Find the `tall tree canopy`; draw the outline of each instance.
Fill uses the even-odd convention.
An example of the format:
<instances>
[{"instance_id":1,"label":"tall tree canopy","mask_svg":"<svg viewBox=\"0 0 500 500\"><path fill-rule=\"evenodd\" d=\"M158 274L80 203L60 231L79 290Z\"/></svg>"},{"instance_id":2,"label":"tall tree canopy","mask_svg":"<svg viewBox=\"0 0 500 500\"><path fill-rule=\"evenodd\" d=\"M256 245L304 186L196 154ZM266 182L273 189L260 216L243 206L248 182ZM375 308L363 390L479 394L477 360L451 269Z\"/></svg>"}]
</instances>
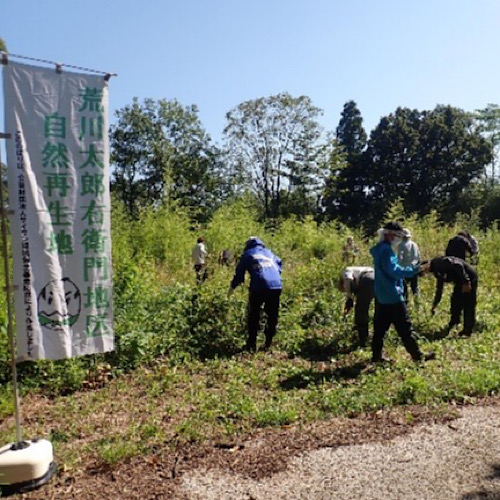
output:
<instances>
[{"instance_id":1,"label":"tall tree canopy","mask_svg":"<svg viewBox=\"0 0 500 500\"><path fill-rule=\"evenodd\" d=\"M325 214L328 218L337 218L352 226L359 225L363 220L366 214L363 205L365 197L365 186L361 181L364 177L364 170L366 166L364 161L363 152L366 146L367 136L362 124L363 120L356 103L352 100L345 103L336 132L336 147L332 150L329 163L330 171L325 187L323 206Z\"/></svg>"},{"instance_id":2,"label":"tall tree canopy","mask_svg":"<svg viewBox=\"0 0 500 500\"><path fill-rule=\"evenodd\" d=\"M500 108L498 105L489 103L485 108L477 110L474 116L475 117L479 132L484 136L489 143L491 148L492 156L490 167L485 173L485 180L487 180L490 187L495 185L497 182L498 171L497 173L497 165L500 146Z\"/></svg>"},{"instance_id":3,"label":"tall tree canopy","mask_svg":"<svg viewBox=\"0 0 500 500\"><path fill-rule=\"evenodd\" d=\"M405 210L409 213L425 214L434 208L446 216L462 208L457 204L464 189L483 172L484 166L491 161L491 150L487 142L473 127L471 116L458 108L439 105L434 110L421 112L400 107L392 114L383 118L371 134L366 154L370 167L366 169L366 200L371 212L380 219L392 201L399 197L403 200Z\"/></svg>"},{"instance_id":4,"label":"tall tree canopy","mask_svg":"<svg viewBox=\"0 0 500 500\"><path fill-rule=\"evenodd\" d=\"M322 178L322 169L326 163L327 144L321 142L322 130L316 118L322 113L307 96L293 97L286 92L268 97L245 101L226 114L227 124L224 130L231 166L250 181L249 186L262 202L265 216L275 217L284 211L283 207L290 203L297 209L296 204L308 204L312 198L319 195Z\"/></svg>"},{"instance_id":5,"label":"tall tree canopy","mask_svg":"<svg viewBox=\"0 0 500 500\"><path fill-rule=\"evenodd\" d=\"M111 127L110 135L111 149L111 158L113 167L112 188L125 204L129 213L134 216L140 207L156 204L162 200L176 200L182 205L191 207L198 217L205 218L224 195L224 184L222 176L218 150L214 147L200 122L196 106L182 106L175 100L162 100L145 99L141 104L136 97L132 104L116 111L117 123Z\"/></svg>"},{"instance_id":6,"label":"tall tree canopy","mask_svg":"<svg viewBox=\"0 0 500 500\"><path fill-rule=\"evenodd\" d=\"M332 173L327 182L324 202L326 214L335 217L350 225L361 225L372 228L376 226L392 203L400 198L407 213L425 214L434 209L447 219L458 211L462 211L463 192L471 183L482 175L485 167L492 159L492 148L474 125L471 115L457 108L439 105L432 111L421 111L399 107L394 113L382 118L371 134L366 149L362 150L362 142L356 142L356 133L348 135L351 139L347 146L341 143L346 138L345 130L352 130L354 126L346 127L346 117L344 113L337 130L341 132L338 136L339 150L344 153L344 162L332 161Z\"/></svg>"},{"instance_id":7,"label":"tall tree canopy","mask_svg":"<svg viewBox=\"0 0 500 500\"><path fill-rule=\"evenodd\" d=\"M336 130L336 136L338 143L347 155L347 159L349 162L350 156L360 155L366 146L367 136L362 124L363 120L360 112L355 101L351 100L344 104L344 106L339 123Z\"/></svg>"}]
</instances>

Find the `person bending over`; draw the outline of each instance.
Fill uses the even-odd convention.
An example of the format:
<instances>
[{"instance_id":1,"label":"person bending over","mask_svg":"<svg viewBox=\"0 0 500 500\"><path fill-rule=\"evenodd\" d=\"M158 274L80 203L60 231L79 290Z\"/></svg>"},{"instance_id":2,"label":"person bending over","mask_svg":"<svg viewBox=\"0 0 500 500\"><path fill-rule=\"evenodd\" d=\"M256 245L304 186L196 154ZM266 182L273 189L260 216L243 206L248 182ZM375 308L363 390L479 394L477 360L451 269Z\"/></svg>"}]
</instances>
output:
<instances>
[{"instance_id":1,"label":"person bending over","mask_svg":"<svg viewBox=\"0 0 500 500\"><path fill-rule=\"evenodd\" d=\"M430 262L429 271L433 273L437 280L435 294L432 307L432 315L441 301L444 283L449 282L454 284L454 289L451 297L450 308L450 321L448 327L448 331L460 323L462 312L464 320L463 324L464 328L459 334L461 336L471 336L475 324L477 297L478 275L474 268L469 264L460 258L447 256L433 258Z\"/></svg>"},{"instance_id":2,"label":"person bending over","mask_svg":"<svg viewBox=\"0 0 500 500\"><path fill-rule=\"evenodd\" d=\"M244 282L246 272L250 273L250 285L248 303L248 337L245 349L251 352L256 351L256 344L262 305L267 316L264 350L270 349L275 334L278 320L282 282L281 277L282 261L256 237L250 237L245 244L245 249L236 267L234 276L229 287L228 296L232 294L235 288Z\"/></svg>"},{"instance_id":3,"label":"person bending over","mask_svg":"<svg viewBox=\"0 0 500 500\"><path fill-rule=\"evenodd\" d=\"M354 319L355 327L358 332L360 347L365 347L367 343L369 332L369 310L370 304L374 296L374 269L371 267L351 266L344 269L339 280L339 289L346 294L346 300L344 308L344 315L347 315L354 306Z\"/></svg>"}]
</instances>

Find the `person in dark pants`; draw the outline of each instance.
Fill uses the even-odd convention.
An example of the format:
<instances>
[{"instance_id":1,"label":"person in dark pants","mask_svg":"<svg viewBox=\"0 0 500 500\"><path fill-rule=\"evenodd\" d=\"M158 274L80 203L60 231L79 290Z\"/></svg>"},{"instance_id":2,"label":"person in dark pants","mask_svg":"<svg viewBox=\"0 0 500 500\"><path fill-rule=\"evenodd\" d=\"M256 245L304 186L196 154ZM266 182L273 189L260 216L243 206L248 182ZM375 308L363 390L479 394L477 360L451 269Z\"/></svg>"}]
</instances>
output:
<instances>
[{"instance_id":1,"label":"person in dark pants","mask_svg":"<svg viewBox=\"0 0 500 500\"><path fill-rule=\"evenodd\" d=\"M443 256L445 257L437 257L431 260L429 270L434 274L437 279L437 283L435 295L432 307L433 314L442 297L443 287L445 282L450 282L454 284L454 289L451 298L451 310L450 321L448 327L448 331L460 323L462 312L464 317L464 329L458 334L461 336L471 336L475 323L477 297L478 275L474 268L462 259L455 257Z\"/></svg>"},{"instance_id":2,"label":"person in dark pants","mask_svg":"<svg viewBox=\"0 0 500 500\"><path fill-rule=\"evenodd\" d=\"M359 267L351 266L344 269L339 281L339 289L346 293L346 300L344 308L344 315L347 315L354 306L354 321L359 337L359 347L365 347L368 341L369 329L369 310L370 304L374 296L374 271L372 267Z\"/></svg>"},{"instance_id":3,"label":"person in dark pants","mask_svg":"<svg viewBox=\"0 0 500 500\"><path fill-rule=\"evenodd\" d=\"M407 310L403 295L403 278L410 278L419 272L419 266L409 266L403 267L398 264L398 258L392 248L400 243L403 236L403 228L399 222L388 222L380 232L380 241L369 250L374 260L375 277L374 288L376 301L375 305L374 332L372 343L372 362L384 361L382 353L385 334L393 323L406 349L414 361L430 360L435 357L434 352L422 353L414 336L413 329Z\"/></svg>"},{"instance_id":4,"label":"person in dark pants","mask_svg":"<svg viewBox=\"0 0 500 500\"><path fill-rule=\"evenodd\" d=\"M412 235L409 229L405 228L403 231L404 234L403 241L399 244L397 249L398 253L398 262L403 267L412 265L413 266L417 265L420 261L420 253L418 245L411 239ZM418 306L419 291L418 284L418 274L410 278L406 278L403 280L404 290L403 294L406 302L408 304L409 295L408 288L411 288L415 304Z\"/></svg>"},{"instance_id":5,"label":"person in dark pants","mask_svg":"<svg viewBox=\"0 0 500 500\"><path fill-rule=\"evenodd\" d=\"M206 264L207 254L204 237L200 236L202 237L198 237L197 242L192 251L192 258L196 275L197 284L202 284L207 278L207 269Z\"/></svg>"},{"instance_id":6,"label":"person in dark pants","mask_svg":"<svg viewBox=\"0 0 500 500\"><path fill-rule=\"evenodd\" d=\"M228 266L232 263L233 257L231 251L228 249L224 249L220 252L218 263L219 261L219 265L224 266Z\"/></svg>"},{"instance_id":7,"label":"person in dark pants","mask_svg":"<svg viewBox=\"0 0 500 500\"><path fill-rule=\"evenodd\" d=\"M244 282L245 272L250 273L250 285L248 305L248 337L245 349L251 352L255 352L262 305L267 317L265 332L265 339L264 350L269 349L275 336L279 313L280 299L282 288L281 272L282 264L281 259L265 246L261 240L256 237L252 237L246 241L244 252L239 261L229 288L228 297L232 294L235 288Z\"/></svg>"}]
</instances>

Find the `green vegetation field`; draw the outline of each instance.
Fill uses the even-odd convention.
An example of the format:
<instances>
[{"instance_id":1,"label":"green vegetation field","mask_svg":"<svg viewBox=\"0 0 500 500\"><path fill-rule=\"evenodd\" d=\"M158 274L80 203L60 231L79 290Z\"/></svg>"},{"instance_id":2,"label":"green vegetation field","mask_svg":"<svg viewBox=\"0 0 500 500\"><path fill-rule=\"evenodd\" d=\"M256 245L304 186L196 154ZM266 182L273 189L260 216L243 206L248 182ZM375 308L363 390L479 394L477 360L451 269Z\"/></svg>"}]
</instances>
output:
<instances>
[{"instance_id":1,"label":"green vegetation field","mask_svg":"<svg viewBox=\"0 0 500 500\"><path fill-rule=\"evenodd\" d=\"M352 316L343 318L343 295L335 288L342 267L341 248L350 233L362 248L357 263L370 266L369 249L376 237L365 238L335 223L317 225L311 218L301 221L289 219L265 228L243 201L220 209L206 227L192 227L187 215L176 209L146 210L132 223L116 208L113 214L113 248L116 351L110 354L53 362L26 363L19 366L23 396L24 430L26 437L46 436L53 441L58 459L67 468L77 467L88 455L108 464L163 446L176 446L179 442L227 441L261 427L292 425L339 416L351 416L400 405L426 405L440 411L447 402L465 403L497 393L500 383L500 352L498 346L500 326L500 234L496 228L479 232L472 219L460 220L453 226L442 226L434 216L405 220L425 259L442 254L449 238L462 228L469 229L479 240L480 249L477 330L471 339L458 339L455 332L443 338L443 330L449 319L449 287L434 317L429 313L436 280L431 276L421 280L422 304L418 309L410 303L410 312L423 349L435 349L438 360L422 365L413 364L393 330L388 334L385 353L395 360L391 365L371 366L369 349L356 350ZM217 255L225 247L238 254L249 235L258 235L283 261L284 290L277 338L272 353L240 354L245 339L246 286L227 299L227 289L234 269L218 266ZM0 375L2 382L0 397L1 441L14 440L5 317L5 301L3 297ZM210 278L201 286L196 286L190 259L191 250L200 234L204 235L210 255ZM399 216L396 207L390 216Z\"/></svg>"}]
</instances>

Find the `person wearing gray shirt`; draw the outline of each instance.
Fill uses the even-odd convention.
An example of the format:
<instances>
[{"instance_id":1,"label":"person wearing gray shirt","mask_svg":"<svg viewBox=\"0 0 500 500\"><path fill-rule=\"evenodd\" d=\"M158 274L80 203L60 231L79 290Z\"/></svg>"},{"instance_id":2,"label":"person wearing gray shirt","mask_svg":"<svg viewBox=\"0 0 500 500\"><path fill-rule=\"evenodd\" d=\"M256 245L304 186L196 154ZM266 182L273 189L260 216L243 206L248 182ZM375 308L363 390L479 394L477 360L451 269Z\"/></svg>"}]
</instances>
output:
<instances>
[{"instance_id":1,"label":"person wearing gray shirt","mask_svg":"<svg viewBox=\"0 0 500 500\"><path fill-rule=\"evenodd\" d=\"M369 310L370 304L374 296L374 271L372 267L351 266L344 269L339 280L339 289L346 294L346 300L344 308L344 315L347 315L354 305L354 299L356 299L354 315L354 321L359 337L359 347L366 347L369 333Z\"/></svg>"},{"instance_id":2,"label":"person wearing gray shirt","mask_svg":"<svg viewBox=\"0 0 500 500\"><path fill-rule=\"evenodd\" d=\"M403 239L398 246L397 252L399 265L404 266L416 266L420 261L420 253L418 245L411 239L412 235L409 229L405 228L403 231L404 235ZM408 288L411 288L415 303L415 305L418 305L419 288L418 287L418 274L411 278L406 278L403 280L404 288L404 300L408 303Z\"/></svg>"}]
</instances>

